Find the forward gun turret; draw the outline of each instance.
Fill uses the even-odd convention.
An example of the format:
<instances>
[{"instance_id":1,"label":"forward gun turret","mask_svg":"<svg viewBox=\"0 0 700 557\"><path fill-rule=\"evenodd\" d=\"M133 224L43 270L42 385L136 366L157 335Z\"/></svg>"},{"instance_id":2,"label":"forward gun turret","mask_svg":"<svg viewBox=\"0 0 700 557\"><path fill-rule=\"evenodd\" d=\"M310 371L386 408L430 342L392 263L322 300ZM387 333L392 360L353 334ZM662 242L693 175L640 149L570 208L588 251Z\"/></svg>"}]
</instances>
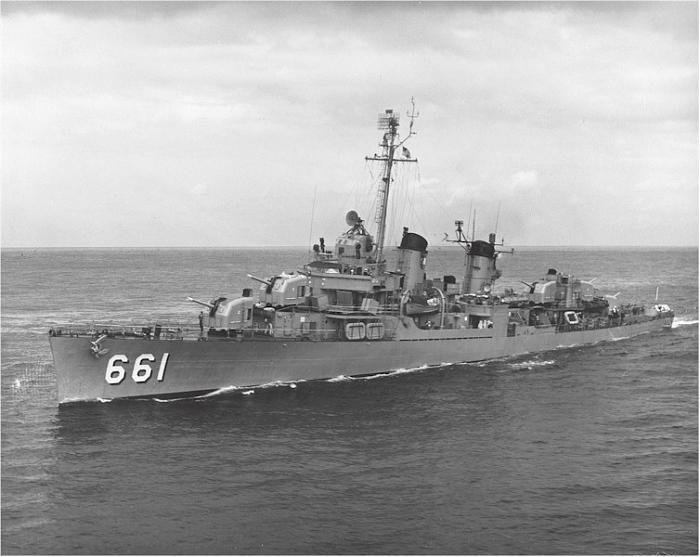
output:
<instances>
[{"instance_id":1,"label":"forward gun turret","mask_svg":"<svg viewBox=\"0 0 700 557\"><path fill-rule=\"evenodd\" d=\"M261 283L270 287L272 286L272 282L269 280L263 279L258 277L251 274L247 274L247 277L251 279Z\"/></svg>"},{"instance_id":2,"label":"forward gun turret","mask_svg":"<svg viewBox=\"0 0 700 557\"><path fill-rule=\"evenodd\" d=\"M208 302L201 301L188 296L187 299L188 301L201 305L210 309L210 310L215 308L215 305Z\"/></svg>"}]
</instances>

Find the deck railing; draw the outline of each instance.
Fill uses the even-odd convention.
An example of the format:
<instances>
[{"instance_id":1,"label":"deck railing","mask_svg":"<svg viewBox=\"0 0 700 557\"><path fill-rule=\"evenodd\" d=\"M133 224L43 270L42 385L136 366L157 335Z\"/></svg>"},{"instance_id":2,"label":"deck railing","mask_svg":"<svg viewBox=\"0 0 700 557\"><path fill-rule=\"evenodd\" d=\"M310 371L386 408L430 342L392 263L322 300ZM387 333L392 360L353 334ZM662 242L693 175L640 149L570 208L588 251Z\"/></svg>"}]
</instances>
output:
<instances>
[{"instance_id":1,"label":"deck railing","mask_svg":"<svg viewBox=\"0 0 700 557\"><path fill-rule=\"evenodd\" d=\"M53 336L74 336L97 337L104 335L110 337L141 338L175 340L187 338L197 338L202 334L199 327L191 322L183 323L164 321L159 321L146 324L142 323L93 322L84 324L56 323L50 329L49 334Z\"/></svg>"},{"instance_id":2,"label":"deck railing","mask_svg":"<svg viewBox=\"0 0 700 557\"><path fill-rule=\"evenodd\" d=\"M84 324L56 323L48 332L52 336L84 337L94 339L104 335L108 338L133 338L151 340L238 340L255 339L259 340L320 341L339 340L344 338L338 328L293 328L285 329L283 325L273 329L262 323L255 323L252 327L240 330L230 331L209 331L191 323L162 322L145 324L101 323L95 323ZM384 340L394 339L396 328L384 321Z\"/></svg>"}]
</instances>

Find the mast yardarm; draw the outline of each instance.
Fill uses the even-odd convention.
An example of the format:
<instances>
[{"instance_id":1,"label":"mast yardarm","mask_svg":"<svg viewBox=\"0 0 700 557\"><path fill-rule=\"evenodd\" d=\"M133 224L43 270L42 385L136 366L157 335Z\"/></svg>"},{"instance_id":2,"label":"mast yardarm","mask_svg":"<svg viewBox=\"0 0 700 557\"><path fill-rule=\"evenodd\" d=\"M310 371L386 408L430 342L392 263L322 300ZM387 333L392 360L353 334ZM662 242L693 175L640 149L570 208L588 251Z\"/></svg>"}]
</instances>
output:
<instances>
[{"instance_id":1,"label":"mast yardarm","mask_svg":"<svg viewBox=\"0 0 700 557\"><path fill-rule=\"evenodd\" d=\"M385 241L386 223L392 169L394 162L417 162L417 159L410 157L410 152L404 147L401 152L402 158L395 158L395 152L416 132L412 131L414 121L419 115L415 110L415 103L413 97L411 101L412 107L411 112L406 114L410 119L409 132L407 137L400 141L398 132L399 122L399 115L394 113L393 109L388 109L378 116L378 129L386 131L379 146L383 148L381 155L365 157L366 160L384 162L384 171L380 182L378 186L376 220L378 225L376 254L377 274L381 272L384 264L383 251Z\"/></svg>"}]
</instances>

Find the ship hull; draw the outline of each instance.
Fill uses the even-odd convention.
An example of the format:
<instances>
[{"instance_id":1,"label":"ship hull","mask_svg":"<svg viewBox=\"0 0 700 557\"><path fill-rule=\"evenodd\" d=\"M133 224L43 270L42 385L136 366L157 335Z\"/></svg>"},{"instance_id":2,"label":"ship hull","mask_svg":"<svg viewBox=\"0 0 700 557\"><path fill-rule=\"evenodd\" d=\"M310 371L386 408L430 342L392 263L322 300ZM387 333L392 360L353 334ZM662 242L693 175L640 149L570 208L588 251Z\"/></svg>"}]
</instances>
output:
<instances>
[{"instance_id":1,"label":"ship hull","mask_svg":"<svg viewBox=\"0 0 700 557\"><path fill-rule=\"evenodd\" d=\"M325 379L341 376L359 376L430 365L465 363L625 338L671 326L673 316L615 327L567 332L537 332L510 337L500 336L489 330L436 331L432 334L381 341L344 341L254 340L211 339L207 341L185 340L150 340L138 338L106 338L101 341L102 355L96 358L90 350L90 339L85 337L49 336L56 369L59 403L120 398L170 398L186 394L213 392L229 388L258 386L278 382L292 382Z\"/></svg>"}]
</instances>

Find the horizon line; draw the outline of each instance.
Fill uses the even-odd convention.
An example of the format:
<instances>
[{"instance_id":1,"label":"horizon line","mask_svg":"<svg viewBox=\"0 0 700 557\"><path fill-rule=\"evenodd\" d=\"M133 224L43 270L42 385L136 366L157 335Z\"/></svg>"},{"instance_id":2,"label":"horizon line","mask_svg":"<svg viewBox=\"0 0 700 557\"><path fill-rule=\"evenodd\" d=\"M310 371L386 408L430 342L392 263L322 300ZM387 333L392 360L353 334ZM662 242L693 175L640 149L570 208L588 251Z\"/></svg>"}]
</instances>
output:
<instances>
[{"instance_id":1,"label":"horizon line","mask_svg":"<svg viewBox=\"0 0 700 557\"><path fill-rule=\"evenodd\" d=\"M69 246L0 246L0 250L11 250L15 251L26 250L86 249L104 250L135 249L202 249L206 250L219 249L313 249L307 246L299 245L244 245L176 246L160 246L156 245L138 246L85 246L71 245ZM689 248L700 248L698 244L607 244L603 245L595 244L513 244L509 247L518 248L603 248L607 249L624 248L684 249ZM431 248L451 248L455 246L436 244Z\"/></svg>"}]
</instances>

